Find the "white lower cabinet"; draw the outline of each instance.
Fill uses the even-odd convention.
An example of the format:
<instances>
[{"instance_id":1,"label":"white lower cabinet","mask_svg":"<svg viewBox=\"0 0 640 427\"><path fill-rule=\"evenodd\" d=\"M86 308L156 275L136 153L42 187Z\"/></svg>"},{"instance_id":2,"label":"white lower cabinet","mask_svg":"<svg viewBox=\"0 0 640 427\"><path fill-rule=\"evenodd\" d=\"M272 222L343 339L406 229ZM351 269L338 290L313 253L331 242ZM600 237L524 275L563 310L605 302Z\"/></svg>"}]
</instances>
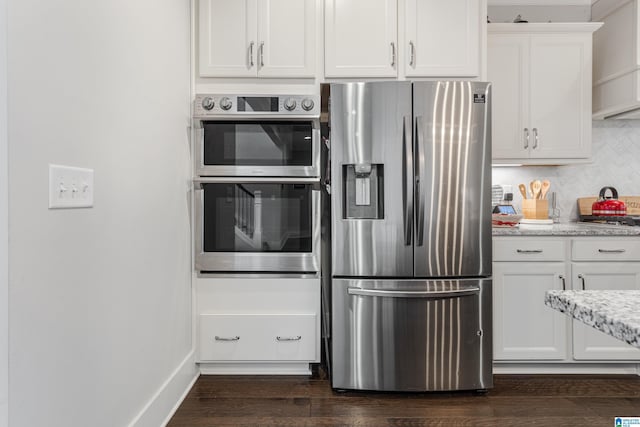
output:
<instances>
[{"instance_id":1,"label":"white lower cabinet","mask_svg":"<svg viewBox=\"0 0 640 427\"><path fill-rule=\"evenodd\" d=\"M494 334L493 338L494 360L498 362L531 364L538 363L558 363L565 367L583 363L628 363L640 361L640 350L605 334L544 305L545 291L554 289L619 290L640 289L640 237L539 237L511 236L507 237L493 237L493 270Z\"/></svg>"},{"instance_id":2,"label":"white lower cabinet","mask_svg":"<svg viewBox=\"0 0 640 427\"><path fill-rule=\"evenodd\" d=\"M494 241L493 288L494 318L493 336L495 360L517 360L521 361L550 360L565 360L568 356L568 342L569 322L568 317L544 305L545 291L566 287L567 265L564 261L564 240L546 240L522 239L513 240Z\"/></svg>"},{"instance_id":3,"label":"white lower cabinet","mask_svg":"<svg viewBox=\"0 0 640 427\"><path fill-rule=\"evenodd\" d=\"M199 277L196 281L197 314L196 318L197 358L203 373L216 374L305 374L310 372L309 364L320 362L320 278Z\"/></svg>"},{"instance_id":4,"label":"white lower cabinet","mask_svg":"<svg viewBox=\"0 0 640 427\"><path fill-rule=\"evenodd\" d=\"M314 361L316 357L316 350L318 339L315 328L317 322L315 314L201 314L199 319L200 325L199 336L201 361Z\"/></svg>"},{"instance_id":5,"label":"white lower cabinet","mask_svg":"<svg viewBox=\"0 0 640 427\"><path fill-rule=\"evenodd\" d=\"M494 360L563 360L567 358L568 318L564 315L544 305L544 292L554 289L562 289L561 279L566 273L566 264L562 262L519 262L513 263L502 262L494 264L494 330Z\"/></svg>"},{"instance_id":6,"label":"white lower cabinet","mask_svg":"<svg viewBox=\"0 0 640 427\"><path fill-rule=\"evenodd\" d=\"M583 240L574 239L572 247L572 282L574 290L640 290L640 239L627 239L623 240L603 239L597 240L593 239ZM640 349L634 347L578 321L573 321L573 355L575 360L640 360Z\"/></svg>"}]
</instances>

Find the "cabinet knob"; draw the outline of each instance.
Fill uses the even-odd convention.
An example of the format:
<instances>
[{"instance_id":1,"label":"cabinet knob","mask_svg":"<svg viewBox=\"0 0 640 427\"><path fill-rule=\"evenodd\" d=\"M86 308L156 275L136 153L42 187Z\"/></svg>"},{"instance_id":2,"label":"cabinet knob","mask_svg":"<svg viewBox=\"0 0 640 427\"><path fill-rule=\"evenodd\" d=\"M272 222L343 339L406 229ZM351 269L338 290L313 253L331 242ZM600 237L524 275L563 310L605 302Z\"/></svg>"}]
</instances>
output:
<instances>
[{"instance_id":1,"label":"cabinet knob","mask_svg":"<svg viewBox=\"0 0 640 427\"><path fill-rule=\"evenodd\" d=\"M286 337L281 336L277 336L276 339L278 341L297 341L301 340L301 336L299 334L298 336Z\"/></svg>"},{"instance_id":2,"label":"cabinet knob","mask_svg":"<svg viewBox=\"0 0 640 427\"><path fill-rule=\"evenodd\" d=\"M391 63L391 67L395 67L396 61L396 54L395 43L391 42L390 44L391 46L392 56Z\"/></svg>"},{"instance_id":3,"label":"cabinet knob","mask_svg":"<svg viewBox=\"0 0 640 427\"><path fill-rule=\"evenodd\" d=\"M413 41L411 41L409 42L410 52L410 60L409 65L413 67L415 64L415 47Z\"/></svg>"},{"instance_id":4,"label":"cabinet knob","mask_svg":"<svg viewBox=\"0 0 640 427\"><path fill-rule=\"evenodd\" d=\"M215 341L237 341L241 338L238 336L228 337L224 337L216 336L214 337Z\"/></svg>"}]
</instances>

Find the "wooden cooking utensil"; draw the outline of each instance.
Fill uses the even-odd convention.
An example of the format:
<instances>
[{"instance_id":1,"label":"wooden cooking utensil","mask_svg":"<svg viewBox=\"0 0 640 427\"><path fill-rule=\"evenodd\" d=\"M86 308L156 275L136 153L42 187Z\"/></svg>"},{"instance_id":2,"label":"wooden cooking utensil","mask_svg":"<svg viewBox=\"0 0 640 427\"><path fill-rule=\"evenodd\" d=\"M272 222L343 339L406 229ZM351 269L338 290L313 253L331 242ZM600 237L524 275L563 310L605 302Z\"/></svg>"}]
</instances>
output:
<instances>
[{"instance_id":1,"label":"wooden cooking utensil","mask_svg":"<svg viewBox=\"0 0 640 427\"><path fill-rule=\"evenodd\" d=\"M523 199L527 199L527 194L525 185L521 183L521 184L518 185L518 187L522 195Z\"/></svg>"},{"instance_id":2,"label":"wooden cooking utensil","mask_svg":"<svg viewBox=\"0 0 640 427\"><path fill-rule=\"evenodd\" d=\"M543 180L541 184L541 192L540 197L541 199L545 199L548 192L550 188L550 181L548 180Z\"/></svg>"},{"instance_id":3,"label":"wooden cooking utensil","mask_svg":"<svg viewBox=\"0 0 640 427\"><path fill-rule=\"evenodd\" d=\"M538 199L540 194L541 188L542 185L540 180L535 180L531 182L532 199Z\"/></svg>"}]
</instances>

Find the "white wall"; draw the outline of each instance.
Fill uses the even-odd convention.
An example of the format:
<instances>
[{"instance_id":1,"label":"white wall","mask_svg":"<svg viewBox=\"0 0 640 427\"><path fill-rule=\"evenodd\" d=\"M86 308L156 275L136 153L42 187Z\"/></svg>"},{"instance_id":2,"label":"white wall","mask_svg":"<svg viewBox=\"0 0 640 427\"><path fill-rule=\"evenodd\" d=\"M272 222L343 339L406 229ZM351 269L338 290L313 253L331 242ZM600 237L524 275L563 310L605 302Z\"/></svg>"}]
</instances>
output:
<instances>
[{"instance_id":1,"label":"white wall","mask_svg":"<svg viewBox=\"0 0 640 427\"><path fill-rule=\"evenodd\" d=\"M7 140L7 76L6 71L7 49L7 0L0 0L0 427L8 427L8 215L8 181Z\"/></svg>"},{"instance_id":2,"label":"white wall","mask_svg":"<svg viewBox=\"0 0 640 427\"><path fill-rule=\"evenodd\" d=\"M9 397L9 414L11 427L123 426L128 424L158 426L196 374L192 361L189 217L189 171L188 128L190 115L189 0L120 0L98 1L76 0L8 0L9 246ZM47 210L48 166L49 162L95 169L95 205L94 209Z\"/></svg>"}]
</instances>

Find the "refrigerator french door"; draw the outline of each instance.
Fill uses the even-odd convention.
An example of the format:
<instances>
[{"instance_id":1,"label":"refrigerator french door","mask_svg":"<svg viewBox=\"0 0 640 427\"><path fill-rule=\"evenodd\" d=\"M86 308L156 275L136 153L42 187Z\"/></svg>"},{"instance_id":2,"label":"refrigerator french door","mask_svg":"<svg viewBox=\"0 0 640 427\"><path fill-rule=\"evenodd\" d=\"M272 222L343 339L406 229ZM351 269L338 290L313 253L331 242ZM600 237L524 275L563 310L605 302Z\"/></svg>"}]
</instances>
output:
<instances>
[{"instance_id":1,"label":"refrigerator french door","mask_svg":"<svg viewBox=\"0 0 640 427\"><path fill-rule=\"evenodd\" d=\"M332 383L333 388L399 391L486 389L492 387L491 358L491 215L490 84L478 82L377 82L331 84L332 242Z\"/></svg>"}]
</instances>

